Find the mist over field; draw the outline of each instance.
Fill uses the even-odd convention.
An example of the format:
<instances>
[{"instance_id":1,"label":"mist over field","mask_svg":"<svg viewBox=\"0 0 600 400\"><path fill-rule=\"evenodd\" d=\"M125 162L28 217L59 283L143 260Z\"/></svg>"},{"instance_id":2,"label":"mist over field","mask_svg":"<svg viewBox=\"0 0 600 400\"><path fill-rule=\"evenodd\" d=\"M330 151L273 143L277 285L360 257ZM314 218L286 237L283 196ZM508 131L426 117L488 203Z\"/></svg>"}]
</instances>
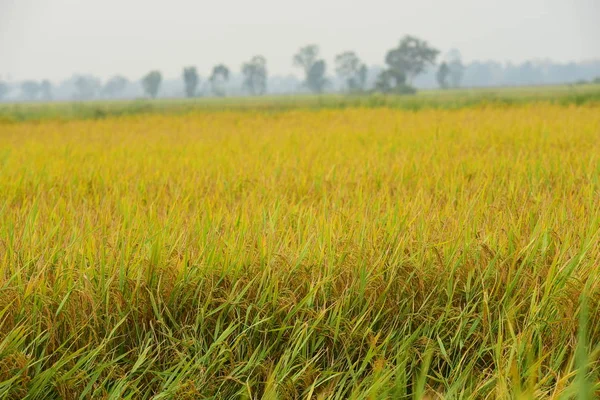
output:
<instances>
[{"instance_id":1,"label":"mist over field","mask_svg":"<svg viewBox=\"0 0 600 400\"><path fill-rule=\"evenodd\" d=\"M427 41L440 52L436 62L425 69L411 84L418 89L440 88L436 73L442 62L459 60L464 70L459 85L463 87L485 87L589 83L600 77L600 49L598 45L600 8L595 0L578 0L570 2L534 0L523 2L512 0L501 3L464 0L449 3L432 0L421 2L377 0L351 6L340 0L331 0L325 3L314 0L287 4L272 0L261 0L250 5L240 1L223 4L177 0L166 6L161 2L135 0L124 3L113 0L96 4L88 1L61 0L50 2L38 0L5 0L0 3L0 101L63 100L81 100L119 98L138 98L146 96L141 80L150 70L160 71L163 79L157 97L185 97L182 69L192 66L198 69L199 83L195 96L214 96L210 81L214 66L225 65L230 73L223 87L227 96L244 96L250 93L244 85L243 65L255 55L265 56L266 64L266 94L309 93L301 73L291 61L299 47L316 44L325 63L324 75L328 82L326 92L343 92L347 85L336 69L336 57L344 52L353 51L367 67L366 88L374 89L379 73L385 69L385 55L403 36L411 34ZM110 85L115 78L126 79L124 86Z\"/></svg>"}]
</instances>

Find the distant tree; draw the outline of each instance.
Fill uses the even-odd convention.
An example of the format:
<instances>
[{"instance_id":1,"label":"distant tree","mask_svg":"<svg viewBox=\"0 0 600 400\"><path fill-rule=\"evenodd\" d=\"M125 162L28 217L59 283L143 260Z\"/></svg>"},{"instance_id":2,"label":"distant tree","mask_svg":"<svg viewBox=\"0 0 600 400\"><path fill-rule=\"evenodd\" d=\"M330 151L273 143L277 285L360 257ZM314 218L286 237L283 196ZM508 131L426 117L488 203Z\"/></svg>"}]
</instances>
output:
<instances>
[{"instance_id":1,"label":"distant tree","mask_svg":"<svg viewBox=\"0 0 600 400\"><path fill-rule=\"evenodd\" d=\"M396 80L392 74L389 70L382 70L378 75L375 84L375 90L386 93L391 92L396 85Z\"/></svg>"},{"instance_id":2,"label":"distant tree","mask_svg":"<svg viewBox=\"0 0 600 400\"><path fill-rule=\"evenodd\" d=\"M543 83L543 73L535 64L530 61L525 61L527 62L512 66L507 72L505 79L506 79L518 85L537 84ZM457 77L455 86L459 86L462 79L462 73L464 68L459 60L454 68L457 72L458 77Z\"/></svg>"},{"instance_id":3,"label":"distant tree","mask_svg":"<svg viewBox=\"0 0 600 400\"><path fill-rule=\"evenodd\" d=\"M253 57L250 61L242 66L242 72L244 76L244 87L253 95L261 95L266 92L267 82L267 78L266 59L262 56L258 55Z\"/></svg>"},{"instance_id":4,"label":"distant tree","mask_svg":"<svg viewBox=\"0 0 600 400\"><path fill-rule=\"evenodd\" d=\"M36 99L39 95L41 88L40 84L37 82L30 80L31 81L26 81L22 83L21 84L21 90L25 98L26 99L30 101Z\"/></svg>"},{"instance_id":5,"label":"distant tree","mask_svg":"<svg viewBox=\"0 0 600 400\"><path fill-rule=\"evenodd\" d=\"M436 79L440 88L444 89L448 88L448 77L450 74L450 69L447 64L446 62L442 62L437 71L436 75Z\"/></svg>"},{"instance_id":6,"label":"distant tree","mask_svg":"<svg viewBox=\"0 0 600 400\"><path fill-rule=\"evenodd\" d=\"M397 47L389 51L386 56L385 61L388 67L378 78L379 87L386 87L388 92L405 93L415 92L410 86L414 78L425 71L427 67L434 64L439 51L429 46L427 42L413 36L407 35L402 39Z\"/></svg>"},{"instance_id":7,"label":"distant tree","mask_svg":"<svg viewBox=\"0 0 600 400\"><path fill-rule=\"evenodd\" d=\"M479 61L470 62L467 72L465 76L468 80L468 85L473 86L489 86L499 84L504 72L503 67L500 63L489 61L485 62Z\"/></svg>"},{"instance_id":8,"label":"distant tree","mask_svg":"<svg viewBox=\"0 0 600 400\"><path fill-rule=\"evenodd\" d=\"M358 81L360 89L364 91L367 87L368 69L366 65L367 64L362 64L358 72Z\"/></svg>"},{"instance_id":9,"label":"distant tree","mask_svg":"<svg viewBox=\"0 0 600 400\"><path fill-rule=\"evenodd\" d=\"M454 60L449 63L450 75L450 80L451 86L456 88L460 87L464 73L465 68L460 60Z\"/></svg>"},{"instance_id":10,"label":"distant tree","mask_svg":"<svg viewBox=\"0 0 600 400\"><path fill-rule=\"evenodd\" d=\"M0 81L0 100L1 100L9 93L10 89L8 85L9 84L3 83L5 82Z\"/></svg>"},{"instance_id":11,"label":"distant tree","mask_svg":"<svg viewBox=\"0 0 600 400\"><path fill-rule=\"evenodd\" d=\"M352 92L361 91L365 90L368 69L361 61L355 53L351 51L347 51L336 56L335 60L336 64L336 74L346 81L347 89Z\"/></svg>"},{"instance_id":12,"label":"distant tree","mask_svg":"<svg viewBox=\"0 0 600 400\"><path fill-rule=\"evenodd\" d=\"M460 87L464 73L465 67L462 62L461 54L457 49L451 49L446 56L447 62L449 69L449 73L450 85L455 88ZM522 71L521 77L526 76L530 77L537 74L529 72ZM530 69L531 65L530 64L525 67Z\"/></svg>"},{"instance_id":13,"label":"distant tree","mask_svg":"<svg viewBox=\"0 0 600 400\"><path fill-rule=\"evenodd\" d=\"M307 78L306 84L309 89L310 90L315 93L322 93L328 81L325 77L326 71L326 64L324 60L317 60L313 65L309 71Z\"/></svg>"},{"instance_id":14,"label":"distant tree","mask_svg":"<svg viewBox=\"0 0 600 400\"><path fill-rule=\"evenodd\" d=\"M429 46L427 42L407 34L400 42L397 48L390 50L386 56L386 62L391 70L397 71L405 76L410 85L414 78L425 71L429 65L434 64L439 51Z\"/></svg>"},{"instance_id":15,"label":"distant tree","mask_svg":"<svg viewBox=\"0 0 600 400\"><path fill-rule=\"evenodd\" d=\"M102 90L102 95L109 97L116 97L120 95L124 91L129 81L124 77L116 75L109 79L105 84Z\"/></svg>"},{"instance_id":16,"label":"distant tree","mask_svg":"<svg viewBox=\"0 0 600 400\"><path fill-rule=\"evenodd\" d=\"M49 80L43 80L40 85L41 97L45 100L51 100L52 98L52 85Z\"/></svg>"},{"instance_id":17,"label":"distant tree","mask_svg":"<svg viewBox=\"0 0 600 400\"><path fill-rule=\"evenodd\" d=\"M142 85L145 93L152 98L154 98L157 96L162 80L162 75L159 71L153 70L146 75L142 80Z\"/></svg>"},{"instance_id":18,"label":"distant tree","mask_svg":"<svg viewBox=\"0 0 600 400\"><path fill-rule=\"evenodd\" d=\"M405 83L405 76L397 71L387 69L380 72L377 77L375 84L375 90L381 92L385 93L406 94L412 94L416 93L416 89L410 86Z\"/></svg>"},{"instance_id":19,"label":"distant tree","mask_svg":"<svg viewBox=\"0 0 600 400\"><path fill-rule=\"evenodd\" d=\"M80 100L86 100L93 99L98 93L101 87L101 83L99 79L95 77L91 76L78 76L75 81L75 86L77 90L75 97Z\"/></svg>"},{"instance_id":20,"label":"distant tree","mask_svg":"<svg viewBox=\"0 0 600 400\"><path fill-rule=\"evenodd\" d=\"M183 73L183 77L185 88L185 92L187 97L192 97L196 96L196 90L200 79L196 69L197 68L192 66L190 67L184 68Z\"/></svg>"},{"instance_id":21,"label":"distant tree","mask_svg":"<svg viewBox=\"0 0 600 400\"><path fill-rule=\"evenodd\" d=\"M301 48L295 56L294 54L293 62L294 66L302 67L307 76L311 68L318 59L319 51L319 47L313 44Z\"/></svg>"},{"instance_id":22,"label":"distant tree","mask_svg":"<svg viewBox=\"0 0 600 400\"><path fill-rule=\"evenodd\" d=\"M455 60L461 60L462 58L461 52L457 49L456 48L451 48L444 56L444 58L447 62L451 62Z\"/></svg>"},{"instance_id":23,"label":"distant tree","mask_svg":"<svg viewBox=\"0 0 600 400\"><path fill-rule=\"evenodd\" d=\"M212 91L214 95L219 96L225 96L226 94L225 86L229 79L230 73L229 69L223 64L219 64L214 67L211 75L209 79Z\"/></svg>"},{"instance_id":24,"label":"distant tree","mask_svg":"<svg viewBox=\"0 0 600 400\"><path fill-rule=\"evenodd\" d=\"M600 84L600 76L599 76L595 78L592 82L595 84Z\"/></svg>"},{"instance_id":25,"label":"distant tree","mask_svg":"<svg viewBox=\"0 0 600 400\"><path fill-rule=\"evenodd\" d=\"M320 93L324 90L327 80L325 77L326 69L326 64L324 60L318 58L319 56L319 48L315 45L309 45L300 49L293 59L293 65L303 68L305 75L305 80L304 85L313 92Z\"/></svg>"}]
</instances>

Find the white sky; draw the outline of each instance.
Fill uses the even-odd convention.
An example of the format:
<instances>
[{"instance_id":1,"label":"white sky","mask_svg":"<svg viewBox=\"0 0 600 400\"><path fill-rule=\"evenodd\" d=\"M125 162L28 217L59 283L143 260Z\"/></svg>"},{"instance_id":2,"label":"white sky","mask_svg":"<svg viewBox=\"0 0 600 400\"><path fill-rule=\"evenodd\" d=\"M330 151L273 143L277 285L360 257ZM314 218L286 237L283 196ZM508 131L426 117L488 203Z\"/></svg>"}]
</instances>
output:
<instances>
[{"instance_id":1,"label":"white sky","mask_svg":"<svg viewBox=\"0 0 600 400\"><path fill-rule=\"evenodd\" d=\"M13 80L49 78L53 80L65 79L75 73L89 73L106 78L118 72L135 80L151 69L159 69L168 77L179 77L183 66L195 65L205 77L213 65L223 62L235 71L254 54L266 55L270 74L295 73L291 60L294 53L301 45L319 43L323 55L330 64L337 53L353 49L369 64L382 64L385 53L405 34L413 34L426 40L444 52L457 47L466 61L490 59L517 62L532 59L548 58L560 62L600 59L600 0L314 0L196 0L0 0L0 77Z\"/></svg>"}]
</instances>

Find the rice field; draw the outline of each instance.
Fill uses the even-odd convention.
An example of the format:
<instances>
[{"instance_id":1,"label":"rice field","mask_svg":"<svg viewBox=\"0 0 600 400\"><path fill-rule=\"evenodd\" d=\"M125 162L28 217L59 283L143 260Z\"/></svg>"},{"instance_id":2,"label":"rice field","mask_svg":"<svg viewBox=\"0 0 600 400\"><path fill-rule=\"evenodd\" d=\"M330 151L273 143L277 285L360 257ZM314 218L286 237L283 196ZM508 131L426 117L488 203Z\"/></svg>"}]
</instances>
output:
<instances>
[{"instance_id":1,"label":"rice field","mask_svg":"<svg viewBox=\"0 0 600 400\"><path fill-rule=\"evenodd\" d=\"M509 105L483 104L465 108L405 110L385 107L349 107L341 109L286 109L275 112L238 110L116 116L84 120L51 119L0 123L0 399L367 399L590 399L600 396L600 104L564 105L536 101Z\"/></svg>"}]
</instances>

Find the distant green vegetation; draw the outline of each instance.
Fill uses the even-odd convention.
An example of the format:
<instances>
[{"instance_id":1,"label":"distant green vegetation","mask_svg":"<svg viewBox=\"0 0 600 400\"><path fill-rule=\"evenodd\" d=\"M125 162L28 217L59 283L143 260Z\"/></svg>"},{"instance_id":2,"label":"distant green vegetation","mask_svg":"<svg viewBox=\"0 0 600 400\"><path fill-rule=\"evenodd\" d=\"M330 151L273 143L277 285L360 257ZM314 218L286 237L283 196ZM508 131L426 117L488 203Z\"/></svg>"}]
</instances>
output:
<instances>
[{"instance_id":1,"label":"distant green vegetation","mask_svg":"<svg viewBox=\"0 0 600 400\"><path fill-rule=\"evenodd\" d=\"M0 122L32 121L54 119L70 120L75 119L100 119L108 117L147 114L179 114L206 110L267 111L275 112L292 109L308 109L373 108L384 107L408 110L433 109L453 109L484 105L513 105L531 102L543 102L564 105L600 104L600 84L582 85L542 86L447 90L435 90L421 91L415 95L405 96L375 94L353 95L330 94L318 95L289 95L254 97L177 99L114 101L71 102L0 104Z\"/></svg>"}]
</instances>

